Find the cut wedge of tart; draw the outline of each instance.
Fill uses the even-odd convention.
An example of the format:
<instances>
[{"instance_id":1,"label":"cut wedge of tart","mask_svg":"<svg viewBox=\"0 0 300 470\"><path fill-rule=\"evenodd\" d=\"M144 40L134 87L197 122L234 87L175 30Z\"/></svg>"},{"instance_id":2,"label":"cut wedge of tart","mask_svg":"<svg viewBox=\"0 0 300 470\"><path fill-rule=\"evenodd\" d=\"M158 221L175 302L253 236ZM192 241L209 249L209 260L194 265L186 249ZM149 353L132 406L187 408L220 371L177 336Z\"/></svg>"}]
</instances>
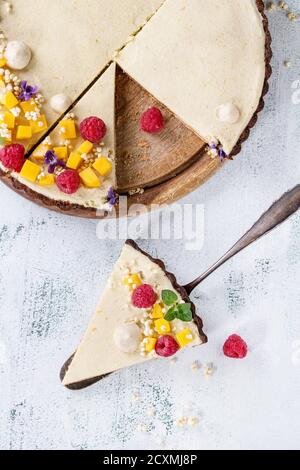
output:
<instances>
[{"instance_id":1,"label":"cut wedge of tart","mask_svg":"<svg viewBox=\"0 0 300 470\"><path fill-rule=\"evenodd\" d=\"M5 12L5 5L1 14L0 26L7 39L7 46L4 56L10 69L29 85L37 87L47 103L45 113L47 124L40 132L44 132L78 99L114 57L116 51L122 48L133 36L151 17L161 5L164 0L70 0L66 1L56 0L13 0L11 15ZM29 149L41 134L36 133L29 139L24 142ZM28 54L28 64L26 64L26 50Z\"/></svg>"},{"instance_id":2,"label":"cut wedge of tart","mask_svg":"<svg viewBox=\"0 0 300 470\"><path fill-rule=\"evenodd\" d=\"M132 241L127 241L112 272L95 313L75 354L66 362L61 371L61 379L64 386L74 390L84 388L100 380L107 375L124 368L145 362L155 358L165 358L173 356L181 349L200 345L208 341L202 329L202 322L196 313L195 308L184 289L178 285L174 275L167 272L162 261L154 259L144 252Z\"/></svg>"},{"instance_id":3,"label":"cut wedge of tart","mask_svg":"<svg viewBox=\"0 0 300 470\"><path fill-rule=\"evenodd\" d=\"M62 7L61 0L15 0L12 15L3 14L1 24L6 36L0 33L0 179L26 198L55 210L82 217L102 217L110 210L115 216L120 215L117 193L129 193L127 214L136 203L146 207L172 202L195 189L218 169L224 160L237 154L256 122L258 113L264 106L263 98L267 91L271 57L270 38L262 0L229 0L225 2L198 0L115 0L71 0Z\"/></svg>"}]
</instances>

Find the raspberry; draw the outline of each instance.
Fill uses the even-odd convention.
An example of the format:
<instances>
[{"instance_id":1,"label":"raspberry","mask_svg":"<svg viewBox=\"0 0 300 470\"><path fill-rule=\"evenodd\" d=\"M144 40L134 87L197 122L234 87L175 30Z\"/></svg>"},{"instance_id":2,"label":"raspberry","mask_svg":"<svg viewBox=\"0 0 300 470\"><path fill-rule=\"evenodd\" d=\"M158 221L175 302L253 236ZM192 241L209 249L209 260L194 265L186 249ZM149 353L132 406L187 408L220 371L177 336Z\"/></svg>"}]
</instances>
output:
<instances>
[{"instance_id":1,"label":"raspberry","mask_svg":"<svg viewBox=\"0 0 300 470\"><path fill-rule=\"evenodd\" d=\"M77 171L71 170L67 170L63 172L56 178L56 183L59 189L66 194L71 194L75 193L78 189L80 184L80 179L79 175Z\"/></svg>"},{"instance_id":2,"label":"raspberry","mask_svg":"<svg viewBox=\"0 0 300 470\"><path fill-rule=\"evenodd\" d=\"M105 124L103 120L99 118L95 117L90 117L83 120L80 125L80 131L82 138L96 144L100 142L104 137L106 133L107 129Z\"/></svg>"},{"instance_id":3,"label":"raspberry","mask_svg":"<svg viewBox=\"0 0 300 470\"><path fill-rule=\"evenodd\" d=\"M0 150L0 160L5 167L10 170L17 171L15 172L20 172L25 161L24 154L25 156L25 149L23 145L17 144L13 144L7 146Z\"/></svg>"},{"instance_id":4,"label":"raspberry","mask_svg":"<svg viewBox=\"0 0 300 470\"><path fill-rule=\"evenodd\" d=\"M228 338L224 344L223 349L225 356L232 358L238 359L242 359L246 357L248 349L246 342L239 336L235 334L233 334Z\"/></svg>"},{"instance_id":5,"label":"raspberry","mask_svg":"<svg viewBox=\"0 0 300 470\"><path fill-rule=\"evenodd\" d=\"M164 357L168 357L173 355L179 350L179 346L173 337L168 335L164 335L158 339L155 348L155 350L158 355Z\"/></svg>"},{"instance_id":6,"label":"raspberry","mask_svg":"<svg viewBox=\"0 0 300 470\"><path fill-rule=\"evenodd\" d=\"M142 114L140 125L142 130L148 133L157 133L161 131L165 126L163 115L159 109L155 107L152 107Z\"/></svg>"},{"instance_id":7,"label":"raspberry","mask_svg":"<svg viewBox=\"0 0 300 470\"><path fill-rule=\"evenodd\" d=\"M150 285L146 284L142 284L135 289L132 294L132 303L135 307L142 308L148 308L152 307L155 303L157 299L157 296L153 289Z\"/></svg>"}]
</instances>

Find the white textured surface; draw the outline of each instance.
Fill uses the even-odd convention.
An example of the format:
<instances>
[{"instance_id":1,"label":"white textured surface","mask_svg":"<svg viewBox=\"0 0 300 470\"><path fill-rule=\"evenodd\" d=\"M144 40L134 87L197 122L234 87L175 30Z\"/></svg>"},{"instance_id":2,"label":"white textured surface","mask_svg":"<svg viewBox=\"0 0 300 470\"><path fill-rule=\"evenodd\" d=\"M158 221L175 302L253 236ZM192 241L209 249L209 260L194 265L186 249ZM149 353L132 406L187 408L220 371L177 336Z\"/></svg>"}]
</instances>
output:
<instances>
[{"instance_id":1,"label":"white textured surface","mask_svg":"<svg viewBox=\"0 0 300 470\"><path fill-rule=\"evenodd\" d=\"M204 347L183 353L176 364L162 361L123 371L84 391L74 393L63 389L58 378L59 368L68 355L74 350L92 312L110 270L123 242L100 242L96 236L96 222L64 217L34 206L0 185L0 447L19 449L90 448L95 449L126 448L218 449L226 448L299 448L300 422L300 367L293 347L300 349L299 290L300 258L300 214L219 270L195 292L194 299L202 314L210 341ZM188 281L213 262L242 234L271 202L299 181L299 134L300 104L292 104L292 84L300 78L300 24L288 21L282 12L270 14L274 45L274 73L265 111L260 117L258 125L238 158L185 201L205 204L205 242L201 252L184 251L184 241L141 241L141 247L165 259L169 269L176 272L180 281ZM221 352L223 341L233 332L239 332L249 343L250 353L245 361L235 361L224 358ZM216 367L214 375L206 380L201 369L193 374L191 364L197 358L203 365L212 361ZM185 428L174 427L173 421L182 415L199 416L199 426ZM154 406L157 412L155 418L148 418L147 411ZM144 434L136 429L141 424L148 426L149 433ZM291 59L292 68L284 68L282 62ZM140 400L132 401L132 393L140 395ZM298 2L289 1L297 8Z\"/></svg>"}]
</instances>

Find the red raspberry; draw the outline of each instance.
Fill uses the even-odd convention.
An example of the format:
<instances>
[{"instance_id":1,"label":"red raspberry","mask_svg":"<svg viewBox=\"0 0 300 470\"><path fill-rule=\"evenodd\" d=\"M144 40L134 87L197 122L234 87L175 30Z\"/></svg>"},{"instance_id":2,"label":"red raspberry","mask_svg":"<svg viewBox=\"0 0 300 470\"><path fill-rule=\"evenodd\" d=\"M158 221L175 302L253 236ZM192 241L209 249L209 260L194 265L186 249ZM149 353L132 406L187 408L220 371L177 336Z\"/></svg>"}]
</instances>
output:
<instances>
[{"instance_id":1,"label":"red raspberry","mask_svg":"<svg viewBox=\"0 0 300 470\"><path fill-rule=\"evenodd\" d=\"M66 194L71 194L75 193L78 189L80 184L80 178L78 172L73 170L67 170L63 172L56 178L56 183L59 189Z\"/></svg>"},{"instance_id":2,"label":"red raspberry","mask_svg":"<svg viewBox=\"0 0 300 470\"><path fill-rule=\"evenodd\" d=\"M4 147L4 148L0 150L0 160L4 166L8 169L13 171L20 172L25 161L24 154L25 156L25 149L23 145L17 144L11 144L13 145L8 145Z\"/></svg>"},{"instance_id":3,"label":"red raspberry","mask_svg":"<svg viewBox=\"0 0 300 470\"><path fill-rule=\"evenodd\" d=\"M157 342L155 348L156 353L160 356L164 357L168 357L173 355L179 350L179 346L173 337L169 335L165 335L161 337L160 337Z\"/></svg>"},{"instance_id":4,"label":"red raspberry","mask_svg":"<svg viewBox=\"0 0 300 470\"><path fill-rule=\"evenodd\" d=\"M157 299L157 296L153 289L150 285L146 284L142 284L135 289L132 294L132 303L135 307L142 308L148 308L152 307L155 303Z\"/></svg>"},{"instance_id":5,"label":"red raspberry","mask_svg":"<svg viewBox=\"0 0 300 470\"><path fill-rule=\"evenodd\" d=\"M148 133L157 133L161 131L165 126L163 115L159 109L155 107L152 107L142 114L140 125L142 130Z\"/></svg>"},{"instance_id":6,"label":"red raspberry","mask_svg":"<svg viewBox=\"0 0 300 470\"><path fill-rule=\"evenodd\" d=\"M100 142L104 137L107 131L106 125L102 119L95 117L90 117L83 120L80 125L80 131L82 138L96 144Z\"/></svg>"},{"instance_id":7,"label":"red raspberry","mask_svg":"<svg viewBox=\"0 0 300 470\"><path fill-rule=\"evenodd\" d=\"M233 334L228 338L224 344L223 349L225 356L232 358L238 359L242 359L246 357L248 349L246 342L239 336L235 334Z\"/></svg>"}]
</instances>

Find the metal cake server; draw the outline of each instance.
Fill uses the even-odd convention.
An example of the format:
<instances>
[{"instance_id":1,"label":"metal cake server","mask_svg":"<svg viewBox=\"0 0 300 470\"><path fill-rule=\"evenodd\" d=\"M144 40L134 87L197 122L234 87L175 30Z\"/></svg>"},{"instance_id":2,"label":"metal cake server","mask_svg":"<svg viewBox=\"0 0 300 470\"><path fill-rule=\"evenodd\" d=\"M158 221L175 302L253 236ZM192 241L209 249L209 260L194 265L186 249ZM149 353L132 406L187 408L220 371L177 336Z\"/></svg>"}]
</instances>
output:
<instances>
[{"instance_id":1,"label":"metal cake server","mask_svg":"<svg viewBox=\"0 0 300 470\"><path fill-rule=\"evenodd\" d=\"M189 295L196 287L221 266L226 262L245 248L275 228L286 220L300 208L300 183L295 187L286 193L267 210L244 236L221 258L212 266L199 277L185 286L184 287Z\"/></svg>"}]
</instances>

